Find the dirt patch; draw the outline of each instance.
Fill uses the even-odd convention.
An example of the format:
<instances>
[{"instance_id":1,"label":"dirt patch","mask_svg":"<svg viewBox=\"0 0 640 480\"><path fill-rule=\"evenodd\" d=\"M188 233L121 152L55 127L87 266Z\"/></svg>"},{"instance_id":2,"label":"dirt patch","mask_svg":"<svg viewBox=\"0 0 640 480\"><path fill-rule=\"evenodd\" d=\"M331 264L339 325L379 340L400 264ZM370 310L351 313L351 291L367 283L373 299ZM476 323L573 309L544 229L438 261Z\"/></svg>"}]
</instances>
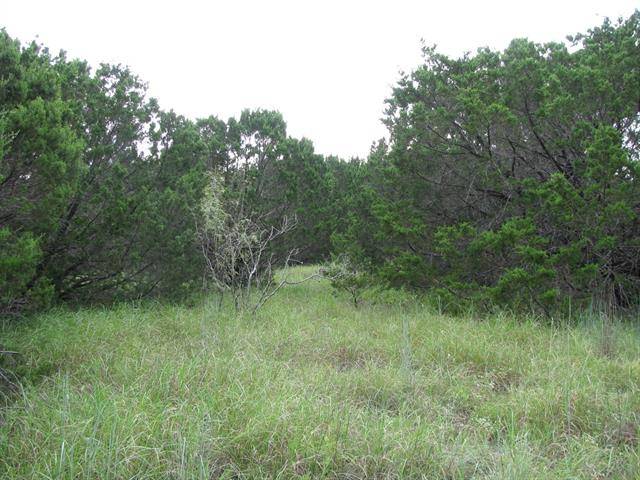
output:
<instances>
[{"instance_id":1,"label":"dirt patch","mask_svg":"<svg viewBox=\"0 0 640 480\"><path fill-rule=\"evenodd\" d=\"M314 343L309 341L302 343L293 343L287 339L276 346L271 355L279 361L300 365L311 365L315 364L330 365L338 371L346 371L364 368L369 365L381 367L389 363L389 354L382 349L374 347L370 348L348 345L330 345Z\"/></svg>"},{"instance_id":2,"label":"dirt patch","mask_svg":"<svg viewBox=\"0 0 640 480\"><path fill-rule=\"evenodd\" d=\"M484 368L472 363L465 364L464 371L467 376L478 378L480 384L484 386L488 386L495 394L504 394L508 392L519 385L521 381L521 375L512 370L501 368Z\"/></svg>"},{"instance_id":3,"label":"dirt patch","mask_svg":"<svg viewBox=\"0 0 640 480\"><path fill-rule=\"evenodd\" d=\"M386 363L386 356L385 352L378 350L362 350L357 348L341 346L336 350L331 352L327 352L327 360L339 371L363 368L369 364L380 366Z\"/></svg>"},{"instance_id":4,"label":"dirt patch","mask_svg":"<svg viewBox=\"0 0 640 480\"><path fill-rule=\"evenodd\" d=\"M638 446L640 435L640 429L638 423L634 421L627 421L612 430L609 435L610 441L615 445L632 447L634 448Z\"/></svg>"},{"instance_id":5,"label":"dirt patch","mask_svg":"<svg viewBox=\"0 0 640 480\"><path fill-rule=\"evenodd\" d=\"M514 387L518 385L520 381L519 375L514 372L506 370L508 371L493 371L489 373L490 382L492 390L497 393L506 393Z\"/></svg>"}]
</instances>

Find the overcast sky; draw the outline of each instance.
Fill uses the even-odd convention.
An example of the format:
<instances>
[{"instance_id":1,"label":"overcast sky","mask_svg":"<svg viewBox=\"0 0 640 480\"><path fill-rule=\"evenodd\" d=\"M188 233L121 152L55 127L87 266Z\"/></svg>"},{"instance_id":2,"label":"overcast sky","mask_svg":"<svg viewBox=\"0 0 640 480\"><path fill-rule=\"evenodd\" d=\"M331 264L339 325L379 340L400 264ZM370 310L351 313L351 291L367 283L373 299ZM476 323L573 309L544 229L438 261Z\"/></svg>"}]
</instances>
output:
<instances>
[{"instance_id":1,"label":"overcast sky","mask_svg":"<svg viewBox=\"0 0 640 480\"><path fill-rule=\"evenodd\" d=\"M513 37L527 37L536 41L561 41L568 35L601 23L604 17L629 16L639 3L635 0L438 1L305 1L231 0L223 1L67 1L1 0L0 26L22 41L37 39L56 52L61 49L94 65L104 62L127 64L149 84L149 93L159 99L162 107L195 118L213 114L224 119L237 115L244 108L267 108L282 111L291 136L311 138L320 153L365 157L372 142L386 134L380 122L386 99L401 70L409 71L420 63L420 38L454 56L483 46L503 49Z\"/></svg>"}]
</instances>

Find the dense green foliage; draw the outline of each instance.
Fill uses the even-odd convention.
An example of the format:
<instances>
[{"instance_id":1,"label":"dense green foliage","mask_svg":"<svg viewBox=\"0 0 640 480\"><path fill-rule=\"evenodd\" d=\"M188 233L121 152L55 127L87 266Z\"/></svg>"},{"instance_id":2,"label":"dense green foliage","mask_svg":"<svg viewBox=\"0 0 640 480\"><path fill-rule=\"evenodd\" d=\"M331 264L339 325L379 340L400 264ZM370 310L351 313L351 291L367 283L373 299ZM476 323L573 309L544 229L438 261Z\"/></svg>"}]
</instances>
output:
<instances>
[{"instance_id":1,"label":"dense green foliage","mask_svg":"<svg viewBox=\"0 0 640 480\"><path fill-rule=\"evenodd\" d=\"M5 139L0 168L1 174L3 268L0 276L9 289L3 289L2 303L6 311L37 307L40 301L111 298L129 294L138 295L158 283L173 282L171 263L191 247L192 240L179 238L184 226L174 222L189 204L187 196L194 187L182 184L202 182L192 172L199 164L190 158L176 157L169 148L148 153L144 147L154 141L155 123L164 128L164 121L153 122L158 116L156 102L145 100L143 84L127 70L119 67L102 66L93 74L84 63L66 60L64 56L52 57L34 43L23 49L3 33L1 37L3 134ZM170 197L177 192L183 203L179 205ZM176 132L176 145L181 139Z\"/></svg>"},{"instance_id":2,"label":"dense green foliage","mask_svg":"<svg viewBox=\"0 0 640 480\"><path fill-rule=\"evenodd\" d=\"M475 54L454 60L425 47L425 64L401 80L388 101L386 121L391 135L389 144L373 153L366 170L359 207L340 244L387 282L419 288L436 288L458 306L462 299L492 304L501 303L547 311L571 301L598 301L625 307L640 301L640 13L616 25L609 22L573 39L570 46L554 43L542 45L515 39L503 53L482 49Z\"/></svg>"},{"instance_id":3,"label":"dense green foliage","mask_svg":"<svg viewBox=\"0 0 640 480\"><path fill-rule=\"evenodd\" d=\"M224 122L212 117L193 122L171 112L162 112L155 101L147 98L145 85L125 67L103 65L94 72L84 62L67 60L63 54L54 57L36 43L23 48L3 31L0 37L0 161L0 313L15 313L37 309L55 302L92 302L154 295L177 296L191 293L202 285L203 261L196 237L198 211L209 171L223 176L228 193L241 203L241 215L274 226L285 216L299 218L295 236L271 247L285 252L297 247L301 259L318 259L329 255L329 240L324 217L329 213L312 199L326 196L325 165L308 140L288 138L284 121L278 112L244 111L240 118Z\"/></svg>"},{"instance_id":4,"label":"dense green foliage","mask_svg":"<svg viewBox=\"0 0 640 480\"><path fill-rule=\"evenodd\" d=\"M18 309L22 303L46 304L49 299L52 287L47 279L39 275L49 239L54 237L58 229L57 219L63 216L66 206L76 189L82 174L81 155L82 144L71 126L73 113L68 103L63 100L61 82L51 67L53 60L48 53L33 45L23 50L4 33L0 33L0 112L0 153L2 157L0 169L0 300L9 310Z\"/></svg>"},{"instance_id":5,"label":"dense green foliage","mask_svg":"<svg viewBox=\"0 0 640 480\"><path fill-rule=\"evenodd\" d=\"M336 255L380 282L416 289L433 289L454 308L466 301L488 305L502 304L546 312L593 301L621 307L637 306L640 295L640 154L640 12L626 20L602 25L563 43L536 44L520 38L503 51L484 49L455 60L424 47L424 65L400 79L389 101L385 120L391 136L373 148L367 161L318 156L309 140L288 137L284 118L276 111L254 110L225 121L212 117L193 121L160 109L140 79L123 66L103 65L94 71L86 63L51 54L36 43L23 47L3 32L0 39L0 311L8 313L40 308L54 302L90 302L155 295L176 297L199 289L206 272L197 233L205 187L211 175L223 180L224 205L235 205L225 218L245 219L267 232L292 218L297 228L268 245L269 257L281 263L294 251L296 261L319 262Z\"/></svg>"}]
</instances>

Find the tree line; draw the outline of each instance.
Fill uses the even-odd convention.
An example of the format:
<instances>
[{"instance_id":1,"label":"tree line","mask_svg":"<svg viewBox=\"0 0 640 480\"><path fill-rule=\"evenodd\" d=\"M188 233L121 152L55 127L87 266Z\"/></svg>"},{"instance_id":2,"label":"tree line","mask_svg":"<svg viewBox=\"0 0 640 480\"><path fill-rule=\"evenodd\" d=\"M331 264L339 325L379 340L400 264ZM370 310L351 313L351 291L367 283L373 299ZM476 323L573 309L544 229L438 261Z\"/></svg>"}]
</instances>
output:
<instances>
[{"instance_id":1,"label":"tree line","mask_svg":"<svg viewBox=\"0 0 640 480\"><path fill-rule=\"evenodd\" d=\"M214 117L192 121L177 114L161 110L155 100L147 96L145 84L125 66L102 65L94 71L84 61L68 60L63 53L55 56L35 42L24 47L4 32L0 35L0 300L3 313L18 313L62 302L96 302L149 296L180 297L201 287L206 270L195 230L210 173L220 175L228 196L242 198L242 216L275 225L286 215L298 217L297 228L286 241L303 245L298 252L299 259L317 260L328 255L328 205L332 200L327 188L332 176L342 168L338 160L324 159L315 153L310 140L289 138L282 115L271 111L247 111L225 122Z\"/></svg>"},{"instance_id":2,"label":"tree line","mask_svg":"<svg viewBox=\"0 0 640 480\"><path fill-rule=\"evenodd\" d=\"M57 303L88 303L154 296L177 299L230 277L243 283L239 263L224 264L232 257L245 262L262 245L256 272L272 277L272 268L291 260L320 263L333 257L343 259L368 282L437 293L451 309L467 301L486 306L505 305L548 312L597 299L624 308L640 302L640 151L640 12L628 18L602 24L563 43L540 44L517 38L502 52L485 49L453 59L425 46L423 64L399 80L388 100L384 119L390 138L376 142L366 160L317 155L310 140L289 137L283 117L275 111L250 110L225 121L215 117L193 120L163 109L147 95L145 83L126 67L106 64L94 70L85 62L53 54L36 42L24 46L4 32L0 33L0 310L4 315L36 311Z\"/></svg>"}]
</instances>

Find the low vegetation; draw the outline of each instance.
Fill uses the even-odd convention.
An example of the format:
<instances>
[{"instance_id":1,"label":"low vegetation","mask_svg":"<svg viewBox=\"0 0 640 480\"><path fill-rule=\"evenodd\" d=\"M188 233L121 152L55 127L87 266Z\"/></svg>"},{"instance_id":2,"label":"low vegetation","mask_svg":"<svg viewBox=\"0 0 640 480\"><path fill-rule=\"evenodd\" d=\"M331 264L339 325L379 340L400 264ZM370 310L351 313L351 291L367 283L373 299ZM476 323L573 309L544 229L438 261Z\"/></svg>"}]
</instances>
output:
<instances>
[{"instance_id":1,"label":"low vegetation","mask_svg":"<svg viewBox=\"0 0 640 480\"><path fill-rule=\"evenodd\" d=\"M157 304L123 305L108 309L56 310L20 323L7 323L0 333L7 349L19 351L11 368L21 380L21 388L6 398L0 417L0 478L101 479L320 478L635 479L640 475L640 331L633 324L613 323L604 331L600 318L577 320L574 325L555 325L502 314L481 319L469 314L454 318L439 313L419 298L397 291L364 293L357 309L346 292L333 290L328 279L314 279L301 284L286 286L255 315L237 313L230 298L222 306L212 298L186 307ZM291 280L306 278L315 271L309 267L293 270Z\"/></svg>"}]
</instances>

